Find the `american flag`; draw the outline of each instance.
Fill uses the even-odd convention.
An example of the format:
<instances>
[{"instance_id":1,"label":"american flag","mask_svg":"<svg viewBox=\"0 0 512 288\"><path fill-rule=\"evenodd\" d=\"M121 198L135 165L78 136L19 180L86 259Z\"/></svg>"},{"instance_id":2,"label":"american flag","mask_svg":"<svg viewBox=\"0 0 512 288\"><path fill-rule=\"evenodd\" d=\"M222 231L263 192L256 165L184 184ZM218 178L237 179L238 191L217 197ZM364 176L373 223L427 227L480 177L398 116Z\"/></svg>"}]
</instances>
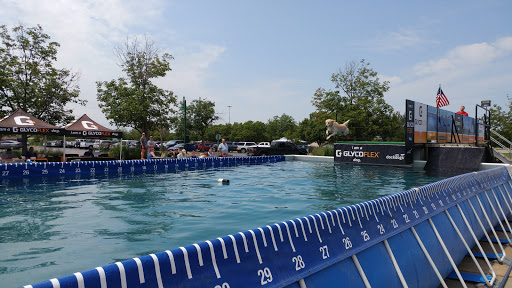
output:
<instances>
[{"instance_id":1,"label":"american flag","mask_svg":"<svg viewBox=\"0 0 512 288\"><path fill-rule=\"evenodd\" d=\"M443 92L440 86L437 93L436 100L437 108L438 108L449 105L449 102L447 98Z\"/></svg>"}]
</instances>

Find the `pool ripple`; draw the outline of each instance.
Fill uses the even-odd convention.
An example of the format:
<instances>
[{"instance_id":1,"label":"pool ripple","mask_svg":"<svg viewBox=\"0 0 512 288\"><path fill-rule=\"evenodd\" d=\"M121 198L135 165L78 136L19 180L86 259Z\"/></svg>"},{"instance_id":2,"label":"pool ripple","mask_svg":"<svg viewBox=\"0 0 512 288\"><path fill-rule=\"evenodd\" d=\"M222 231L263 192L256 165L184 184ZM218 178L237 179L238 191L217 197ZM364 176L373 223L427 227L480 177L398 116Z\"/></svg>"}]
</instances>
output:
<instances>
[{"instance_id":1,"label":"pool ripple","mask_svg":"<svg viewBox=\"0 0 512 288\"><path fill-rule=\"evenodd\" d=\"M325 211L391 194L439 180L440 178L427 177L424 172L408 168L342 165L330 163L286 162L272 164L250 165L173 173L161 173L99 177L92 179L41 178L29 181L3 182L0 187L0 282L6 287L14 287L37 282L138 256L162 251L270 224ZM218 182L219 178L231 180L228 186Z\"/></svg>"}]
</instances>

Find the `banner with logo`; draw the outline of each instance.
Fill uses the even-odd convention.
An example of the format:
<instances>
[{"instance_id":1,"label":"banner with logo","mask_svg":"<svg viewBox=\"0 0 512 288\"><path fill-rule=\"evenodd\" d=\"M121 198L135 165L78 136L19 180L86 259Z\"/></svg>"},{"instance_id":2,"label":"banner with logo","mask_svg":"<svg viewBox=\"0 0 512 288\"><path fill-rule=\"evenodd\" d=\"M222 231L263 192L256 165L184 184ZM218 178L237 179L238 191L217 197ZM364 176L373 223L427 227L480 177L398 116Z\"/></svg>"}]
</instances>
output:
<instances>
[{"instance_id":1,"label":"banner with logo","mask_svg":"<svg viewBox=\"0 0 512 288\"><path fill-rule=\"evenodd\" d=\"M0 120L0 134L35 134L58 135L63 135L64 133L63 129L45 122L22 110L23 109L19 109L12 114L1 119Z\"/></svg>"},{"instance_id":2,"label":"banner with logo","mask_svg":"<svg viewBox=\"0 0 512 288\"><path fill-rule=\"evenodd\" d=\"M83 137L106 138L122 138L122 132L116 131L105 127L101 125L94 121L85 114L78 119L68 124L64 127L67 136L76 137Z\"/></svg>"},{"instance_id":3,"label":"banner with logo","mask_svg":"<svg viewBox=\"0 0 512 288\"><path fill-rule=\"evenodd\" d=\"M334 144L335 154L335 162L365 164L392 165L408 165L412 164L412 157L406 157L406 147L402 145L370 144Z\"/></svg>"}]
</instances>

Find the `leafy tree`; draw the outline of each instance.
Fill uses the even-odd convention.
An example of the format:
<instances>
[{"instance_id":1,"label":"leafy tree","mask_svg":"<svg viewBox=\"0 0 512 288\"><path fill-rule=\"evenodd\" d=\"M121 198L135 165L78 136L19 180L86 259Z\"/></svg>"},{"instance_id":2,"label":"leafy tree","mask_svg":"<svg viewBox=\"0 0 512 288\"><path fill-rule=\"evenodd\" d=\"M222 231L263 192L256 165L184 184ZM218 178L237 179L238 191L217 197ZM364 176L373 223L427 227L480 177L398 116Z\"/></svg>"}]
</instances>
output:
<instances>
[{"instance_id":1,"label":"leafy tree","mask_svg":"<svg viewBox=\"0 0 512 288\"><path fill-rule=\"evenodd\" d=\"M308 142L308 143L315 142L319 144L325 142L327 136L325 132L325 121L319 117L318 118L318 113L314 112L309 115L309 118L305 118L304 120L300 122L297 128L298 137L300 140L304 140Z\"/></svg>"},{"instance_id":2,"label":"leafy tree","mask_svg":"<svg viewBox=\"0 0 512 288\"><path fill-rule=\"evenodd\" d=\"M220 134L222 138L224 138L228 140L232 140L231 135L232 128L233 124L216 124L218 125L213 125L208 128L206 134L205 138L212 142L217 142L216 137L217 134Z\"/></svg>"},{"instance_id":3,"label":"leafy tree","mask_svg":"<svg viewBox=\"0 0 512 288\"><path fill-rule=\"evenodd\" d=\"M196 132L200 138L202 143L204 143L205 138L208 127L212 125L216 121L220 118L215 112L215 103L211 101L199 98L192 101L192 102L187 108L188 112L187 123L190 123L190 130Z\"/></svg>"},{"instance_id":4,"label":"leafy tree","mask_svg":"<svg viewBox=\"0 0 512 288\"><path fill-rule=\"evenodd\" d=\"M512 140L512 98L507 95L508 105L508 111L504 110L504 109L495 103L490 110L491 128L507 139ZM494 137L500 141L499 137ZM507 146L509 144L501 143Z\"/></svg>"},{"instance_id":5,"label":"leafy tree","mask_svg":"<svg viewBox=\"0 0 512 288\"><path fill-rule=\"evenodd\" d=\"M393 108L384 101L384 93L389 90L389 82L385 81L381 82L377 76L377 74L363 58L359 63L352 61L347 63L344 69L340 69L338 73L332 74L331 80L335 85L336 90L326 90L323 88L318 88L313 97L312 103L320 116L335 118L336 113L340 123L350 119L351 133L357 138L369 139L370 140L377 135L385 138L391 138L390 129L383 129L381 126L389 121L398 120L393 118Z\"/></svg>"},{"instance_id":6,"label":"leafy tree","mask_svg":"<svg viewBox=\"0 0 512 288\"><path fill-rule=\"evenodd\" d=\"M154 42L145 37L144 42L140 43L137 38L127 39L123 46L116 47L116 53L122 69L126 74L127 78L120 78L116 80L97 82L97 97L101 110L111 122L118 126L130 127L147 134L152 130L168 129L172 123L174 110L171 108L176 105L176 98L172 91L168 91L157 87L151 80L157 78L166 76L167 72L171 71L170 62L173 58L168 52L160 55L159 50L154 46Z\"/></svg>"},{"instance_id":7,"label":"leafy tree","mask_svg":"<svg viewBox=\"0 0 512 288\"><path fill-rule=\"evenodd\" d=\"M77 103L85 106L86 101L78 99L80 91L78 85L79 73L74 73L67 69L59 69L54 66L57 59L57 50L60 45L59 43L50 41L50 36L44 32L42 26L28 27L20 24L13 28L11 35L5 25L0 25L0 37L2 41L0 48L0 118L5 116L20 108L40 119L54 125L66 124L74 118L72 109L66 108L67 103ZM23 152L26 152L26 135L23 135Z\"/></svg>"},{"instance_id":8,"label":"leafy tree","mask_svg":"<svg viewBox=\"0 0 512 288\"><path fill-rule=\"evenodd\" d=\"M284 137L291 138L296 128L296 124L293 118L286 114L282 114L282 116L275 116L271 119L268 120L266 130L266 136L270 141Z\"/></svg>"}]
</instances>

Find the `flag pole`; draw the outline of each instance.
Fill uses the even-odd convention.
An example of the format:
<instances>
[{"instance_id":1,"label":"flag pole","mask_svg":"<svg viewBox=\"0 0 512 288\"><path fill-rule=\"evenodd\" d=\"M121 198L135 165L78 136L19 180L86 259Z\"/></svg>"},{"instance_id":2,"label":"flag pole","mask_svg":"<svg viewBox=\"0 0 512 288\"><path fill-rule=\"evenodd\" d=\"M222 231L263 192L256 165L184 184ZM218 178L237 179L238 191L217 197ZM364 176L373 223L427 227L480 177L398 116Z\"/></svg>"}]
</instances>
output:
<instances>
[{"instance_id":1,"label":"flag pole","mask_svg":"<svg viewBox=\"0 0 512 288\"><path fill-rule=\"evenodd\" d=\"M436 105L437 109L436 122L436 143L439 143L438 135L439 121L439 100L437 96L436 97ZM441 84L439 84L439 90L437 91L441 91Z\"/></svg>"}]
</instances>

